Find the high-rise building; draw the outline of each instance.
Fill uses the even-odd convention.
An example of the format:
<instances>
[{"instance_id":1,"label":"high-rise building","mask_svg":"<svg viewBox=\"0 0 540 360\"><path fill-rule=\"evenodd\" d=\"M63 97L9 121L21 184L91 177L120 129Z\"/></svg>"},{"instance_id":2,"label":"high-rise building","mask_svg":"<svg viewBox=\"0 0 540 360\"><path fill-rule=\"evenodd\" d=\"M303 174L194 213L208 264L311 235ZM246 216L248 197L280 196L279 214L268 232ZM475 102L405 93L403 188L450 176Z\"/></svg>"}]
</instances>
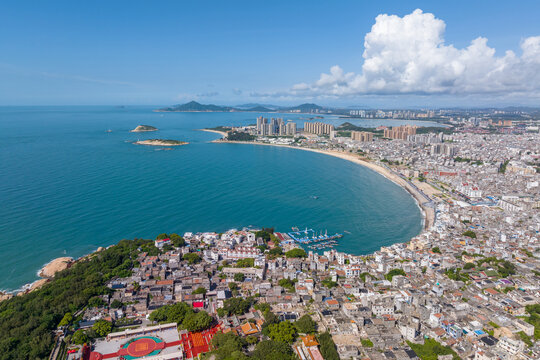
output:
<instances>
[{"instance_id":1,"label":"high-rise building","mask_svg":"<svg viewBox=\"0 0 540 360\"><path fill-rule=\"evenodd\" d=\"M351 131L351 139L354 140L364 142L368 142L373 141L373 133L360 131Z\"/></svg>"},{"instance_id":2,"label":"high-rise building","mask_svg":"<svg viewBox=\"0 0 540 360\"><path fill-rule=\"evenodd\" d=\"M413 126L409 125L406 125L402 126L385 129L384 132L384 136L385 138L396 139L407 140L408 136L411 135L415 135L417 130L417 126L413 125Z\"/></svg>"},{"instance_id":3,"label":"high-rise building","mask_svg":"<svg viewBox=\"0 0 540 360\"><path fill-rule=\"evenodd\" d=\"M305 122L304 125L304 131L310 133L312 133L318 135L329 135L331 131L335 130L334 129L334 126L330 124L327 124L319 122L309 123L311 122Z\"/></svg>"},{"instance_id":4,"label":"high-rise building","mask_svg":"<svg viewBox=\"0 0 540 360\"><path fill-rule=\"evenodd\" d=\"M268 124L268 119L261 116L257 118L257 134L262 135L267 135L267 130L268 130L266 125Z\"/></svg>"},{"instance_id":5,"label":"high-rise building","mask_svg":"<svg viewBox=\"0 0 540 360\"><path fill-rule=\"evenodd\" d=\"M286 135L295 135L297 131L297 126L295 122L291 121L289 121L286 125Z\"/></svg>"}]
</instances>

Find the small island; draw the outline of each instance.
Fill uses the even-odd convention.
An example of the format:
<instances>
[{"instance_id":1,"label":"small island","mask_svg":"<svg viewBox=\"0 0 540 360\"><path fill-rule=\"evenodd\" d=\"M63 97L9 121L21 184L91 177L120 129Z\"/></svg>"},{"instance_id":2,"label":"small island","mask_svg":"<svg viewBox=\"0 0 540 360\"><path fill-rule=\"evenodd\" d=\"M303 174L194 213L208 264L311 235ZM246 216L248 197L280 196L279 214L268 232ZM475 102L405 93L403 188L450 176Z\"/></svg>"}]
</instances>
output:
<instances>
[{"instance_id":1,"label":"small island","mask_svg":"<svg viewBox=\"0 0 540 360\"><path fill-rule=\"evenodd\" d=\"M134 129L130 131L133 132L144 132L157 131L158 129L152 126L148 125L139 125Z\"/></svg>"},{"instance_id":2,"label":"small island","mask_svg":"<svg viewBox=\"0 0 540 360\"><path fill-rule=\"evenodd\" d=\"M140 145L161 146L178 146L190 144L186 142L175 140L154 139L149 139L147 140L142 140L134 142L136 144Z\"/></svg>"}]
</instances>

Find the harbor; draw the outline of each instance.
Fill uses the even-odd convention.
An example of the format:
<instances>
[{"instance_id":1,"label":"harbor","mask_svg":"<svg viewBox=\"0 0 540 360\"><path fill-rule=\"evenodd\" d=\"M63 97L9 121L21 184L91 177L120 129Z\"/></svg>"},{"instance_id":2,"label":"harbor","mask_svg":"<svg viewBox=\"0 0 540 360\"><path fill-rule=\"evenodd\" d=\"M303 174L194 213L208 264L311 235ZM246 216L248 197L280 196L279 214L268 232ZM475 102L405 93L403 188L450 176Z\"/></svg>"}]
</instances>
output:
<instances>
[{"instance_id":1,"label":"harbor","mask_svg":"<svg viewBox=\"0 0 540 360\"><path fill-rule=\"evenodd\" d=\"M325 229L324 234L322 230L318 232L312 229L298 230L298 228L293 228L293 230L287 234L291 239L300 244L304 245L313 244L308 246L310 249L319 250L327 248L331 248L338 244L337 239L338 239L344 236L340 233L336 233L332 235L328 235L328 233Z\"/></svg>"}]
</instances>

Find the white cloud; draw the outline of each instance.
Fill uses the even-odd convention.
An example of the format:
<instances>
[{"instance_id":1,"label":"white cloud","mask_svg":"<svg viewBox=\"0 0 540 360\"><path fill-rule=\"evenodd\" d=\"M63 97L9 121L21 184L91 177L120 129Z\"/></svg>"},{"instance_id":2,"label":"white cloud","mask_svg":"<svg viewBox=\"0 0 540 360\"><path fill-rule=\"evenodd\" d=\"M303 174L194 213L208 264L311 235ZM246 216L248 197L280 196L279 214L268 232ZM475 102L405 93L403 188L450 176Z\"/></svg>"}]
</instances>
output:
<instances>
[{"instance_id":1,"label":"white cloud","mask_svg":"<svg viewBox=\"0 0 540 360\"><path fill-rule=\"evenodd\" d=\"M323 73L318 80L310 84L304 83L294 85L288 93L299 96L339 96L373 94L505 94L514 95L524 93L535 95L540 94L540 36L526 38L521 41L522 54L519 56L510 50L501 56L495 56L495 49L488 46L486 38L480 37L472 40L468 47L460 49L444 42L445 22L430 13L424 13L418 9L404 17L382 14L378 16L369 33L365 35L362 71L358 74L345 71L337 65L331 68L329 73Z\"/></svg>"}]
</instances>

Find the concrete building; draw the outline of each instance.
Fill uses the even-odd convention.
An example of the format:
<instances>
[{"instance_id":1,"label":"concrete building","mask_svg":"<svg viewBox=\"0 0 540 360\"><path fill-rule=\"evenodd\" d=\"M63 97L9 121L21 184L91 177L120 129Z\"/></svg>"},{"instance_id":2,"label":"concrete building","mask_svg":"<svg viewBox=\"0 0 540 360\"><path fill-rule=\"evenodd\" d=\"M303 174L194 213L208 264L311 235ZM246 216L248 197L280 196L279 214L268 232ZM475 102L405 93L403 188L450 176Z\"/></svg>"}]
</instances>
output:
<instances>
[{"instance_id":1,"label":"concrete building","mask_svg":"<svg viewBox=\"0 0 540 360\"><path fill-rule=\"evenodd\" d=\"M304 131L310 133L318 135L329 135L331 131L335 130L334 129L334 126L330 124L327 124L319 122L309 123L311 122L305 122L304 125Z\"/></svg>"},{"instance_id":2,"label":"concrete building","mask_svg":"<svg viewBox=\"0 0 540 360\"><path fill-rule=\"evenodd\" d=\"M352 131L351 134L351 139L356 141L367 142L373 141L373 133L360 131Z\"/></svg>"}]
</instances>

